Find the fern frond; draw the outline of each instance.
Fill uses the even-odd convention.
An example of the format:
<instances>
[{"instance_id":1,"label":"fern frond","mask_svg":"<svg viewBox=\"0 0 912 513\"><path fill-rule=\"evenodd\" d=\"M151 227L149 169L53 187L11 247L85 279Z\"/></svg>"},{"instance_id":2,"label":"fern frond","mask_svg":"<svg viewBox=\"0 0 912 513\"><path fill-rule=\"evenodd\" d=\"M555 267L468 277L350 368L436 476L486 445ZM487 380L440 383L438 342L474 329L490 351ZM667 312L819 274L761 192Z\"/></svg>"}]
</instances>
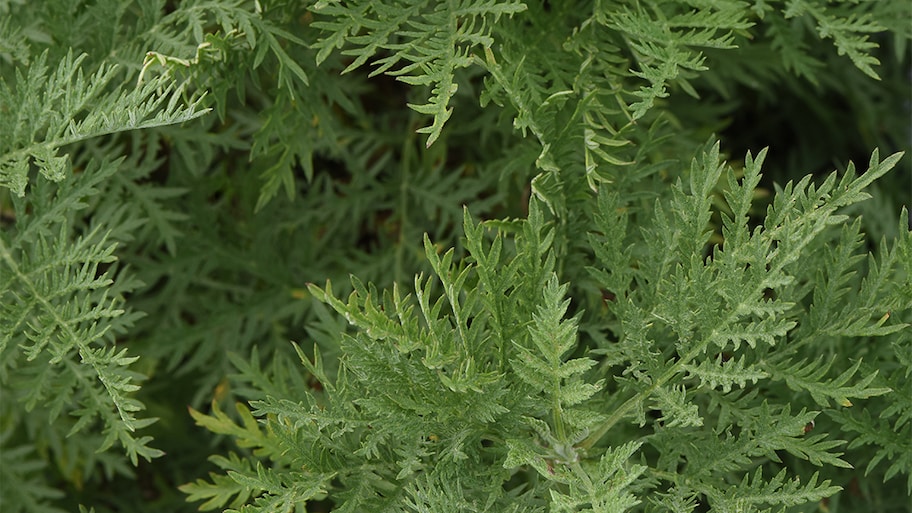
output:
<instances>
[{"instance_id":1,"label":"fern frond","mask_svg":"<svg viewBox=\"0 0 912 513\"><path fill-rule=\"evenodd\" d=\"M793 506L801 504L814 502L838 492L841 488L830 484L831 480L824 480L818 484L818 473L813 474L806 484L802 484L799 479L788 479L786 469L781 471L770 479L764 479L762 468L758 468L752 477L748 475L737 485L725 490L714 490L709 496L714 509L721 511L736 511L755 510L764 506Z\"/></svg>"},{"instance_id":2,"label":"fern frond","mask_svg":"<svg viewBox=\"0 0 912 513\"><path fill-rule=\"evenodd\" d=\"M912 389L908 377L912 364L912 348L906 339L898 339L891 345L899 366L884 380L893 392L880 398L880 405L873 403L856 408L837 410L830 415L854 436L847 449L863 448L868 460L865 470L866 475L870 474L883 462L886 468L882 471L884 480L888 480L900 474L906 474L906 491L912 491Z\"/></svg>"},{"instance_id":3,"label":"fern frond","mask_svg":"<svg viewBox=\"0 0 912 513\"><path fill-rule=\"evenodd\" d=\"M870 474L882 461L887 465L882 479L888 480L899 474L906 474L906 490L912 490L912 446L909 436L912 432L908 424L902 425L891 425L887 422L873 418L869 411L865 408L860 415L837 414L836 419L850 432L857 433L857 437L849 444L848 449L854 449L870 445L876 446L876 450L865 468L865 474ZM907 394L903 397L897 399L895 406L903 409L907 415L912 409L912 402Z\"/></svg>"},{"instance_id":4,"label":"fern frond","mask_svg":"<svg viewBox=\"0 0 912 513\"><path fill-rule=\"evenodd\" d=\"M304 41L278 25L272 18L281 15L282 9L268 5L264 8L259 2L252 5L246 0L232 0L221 2L202 1L188 2L164 16L144 34L154 43L153 50L147 52L140 80L145 73L155 67L160 67L164 73L176 78L182 75L211 72L209 66L201 65L207 62L230 59L229 54L243 52L249 55L249 67L254 70L259 69L270 52L278 63L277 81L281 90L294 99L297 93L296 80L305 85L310 84L307 73L289 52L288 43L303 47ZM224 114L225 103L219 102L220 114ZM217 93L222 101L226 91L222 90Z\"/></svg>"},{"instance_id":5,"label":"fern frond","mask_svg":"<svg viewBox=\"0 0 912 513\"><path fill-rule=\"evenodd\" d=\"M492 485L500 482L505 471L497 468L479 468L475 475L463 474L454 469L445 466L423 475L408 485L406 490L407 498L404 502L409 511L421 513L433 513L438 511L471 512L496 509L508 513L517 513L525 510L513 498L507 495L501 487Z\"/></svg>"},{"instance_id":6,"label":"fern frond","mask_svg":"<svg viewBox=\"0 0 912 513\"><path fill-rule=\"evenodd\" d=\"M330 19L313 22L315 26L333 35L316 42L318 64L327 58L331 52L347 43L354 47L343 50L342 54L356 57L342 73L356 69L383 50L390 54L375 60L372 75L383 73L391 75L408 84L428 86L432 93L426 104L408 104L416 112L433 116L433 124L419 129L418 133L428 134L426 145L431 146L438 138L452 111L448 104L458 87L455 80L455 70L468 67L473 63L472 53L477 47L488 48L494 43L493 31L500 18L524 11L525 7L521 2L489 0L474 2L467 0L439 3L392 0L388 2L318 2L313 11ZM360 34L366 28L367 35Z\"/></svg>"},{"instance_id":7,"label":"fern frond","mask_svg":"<svg viewBox=\"0 0 912 513\"><path fill-rule=\"evenodd\" d=\"M248 490L262 490L262 494L256 496L252 503L241 507L237 511L241 513L260 511L291 511L304 505L308 501L324 497L331 475L314 475L302 472L277 472L272 469L264 467L260 462L256 464L255 475L228 470L228 476Z\"/></svg>"},{"instance_id":8,"label":"fern frond","mask_svg":"<svg viewBox=\"0 0 912 513\"><path fill-rule=\"evenodd\" d=\"M715 249L711 259L703 260L703 245L707 238L706 226L710 217L710 196L722 173L716 146L703 154L703 164L692 163L689 192L679 183L675 186L668 210L656 207L656 227L647 241L649 259L640 263L641 269L649 275L662 277L657 292L659 300L651 315L676 333L678 359L672 364L652 364L657 376L616 410L603 425L584 442L585 447L596 442L612 425L688 367L705 352L710 343L717 344L721 351L733 346L736 351L744 340L754 349L760 340L772 346L798 324L791 315L785 315L793 305L789 302L764 298L764 290L788 286L794 279L787 271L798 253L810 244L828 225L843 221L844 217L835 213L838 208L866 198L862 187L895 165L899 154L880 161L876 151L872 156L868 172L857 178L850 170L837 186L835 174L819 187L809 186L809 178L796 185L789 184L775 199L766 216L765 226L748 236L746 213L750 203L747 188L758 179L760 160L748 159L748 172L743 181L744 187L738 186L729 168L730 199L736 216L726 221L726 233L734 237L721 249ZM835 384L839 401L848 402L846 395L868 397L885 393L887 389L869 386L873 376L849 387L839 388L855 374L851 369L825 386L812 383L815 379L823 379L826 369L806 382L825 406L828 391ZM812 372L819 369L797 364L790 372ZM782 370L764 366L759 369L773 377Z\"/></svg>"},{"instance_id":9,"label":"fern frond","mask_svg":"<svg viewBox=\"0 0 912 513\"><path fill-rule=\"evenodd\" d=\"M0 345L1 368L16 366L44 370L35 373L21 397L29 409L49 404L51 421L65 411L79 418L69 433L80 432L97 419L103 421L105 437L101 450L119 441L135 465L139 456L150 460L163 453L148 446L150 437L136 438L133 433L155 421L135 417L144 405L132 397L140 376L129 369L137 358L109 345L114 335L132 324L136 316L125 312L120 294L131 290L130 279L119 275L116 287L111 277L117 268L106 269L115 262L114 245L98 227L71 241L71 211L81 208L88 198L99 193L96 185L117 170L118 162L90 163L83 174L60 185L57 191L57 202L52 202L43 193L52 186L41 177L32 202L17 202L17 220L22 228L16 233L0 233L0 282L3 292ZM35 207L27 214L27 206Z\"/></svg>"},{"instance_id":10,"label":"fern frond","mask_svg":"<svg viewBox=\"0 0 912 513\"><path fill-rule=\"evenodd\" d=\"M831 358L827 363L822 356L813 362L802 360L787 368L779 368L773 365L764 366L765 370L769 373L772 379L783 379L792 390L809 392L816 403L824 407L829 407L831 400L844 407L852 406L851 398L866 398L885 394L891 392L889 388L868 386L876 379L877 371L862 378L851 386L843 386L853 378L862 363L861 359L837 377L827 380L825 377L836 358Z\"/></svg>"},{"instance_id":11,"label":"fern frond","mask_svg":"<svg viewBox=\"0 0 912 513\"><path fill-rule=\"evenodd\" d=\"M726 361L720 353L714 362L707 360L701 361L699 365L686 365L685 368L692 376L700 378L702 385L712 388L721 388L724 393L728 393L734 385L744 388L748 381L755 383L770 376L757 365L746 364L744 355L739 359L731 358Z\"/></svg>"},{"instance_id":12,"label":"fern frond","mask_svg":"<svg viewBox=\"0 0 912 513\"><path fill-rule=\"evenodd\" d=\"M251 496L260 492L259 488L251 488L237 482L228 476L211 472L209 476L211 482L201 479L179 486L180 490L188 495L187 501L195 501L206 500L199 507L199 511L207 511L227 507L233 509L237 509L247 502ZM215 456L208 459L222 471L240 474L247 474L252 472L250 460L240 458L234 453L229 453L229 457Z\"/></svg>"},{"instance_id":13,"label":"fern frond","mask_svg":"<svg viewBox=\"0 0 912 513\"><path fill-rule=\"evenodd\" d=\"M698 406L687 400L687 391L684 386L675 386L673 387L658 387L653 391L654 407L663 414L658 420L668 427L674 427L703 426L703 420L699 413Z\"/></svg>"},{"instance_id":14,"label":"fern frond","mask_svg":"<svg viewBox=\"0 0 912 513\"><path fill-rule=\"evenodd\" d=\"M0 185L8 188L20 197L24 195L28 180L29 165L35 163L44 177L54 182L64 179L69 171L69 159L56 153L63 146L103 135L126 131L181 123L206 114L209 110L202 108L202 96L186 104L183 100L185 92L166 79L152 80L132 89L109 91L107 86L120 74L116 65L101 65L93 75L86 77L81 65L87 55L74 56L71 50L52 73L48 74L47 51L28 66L27 75L17 69L15 85L0 79L0 101L9 111L0 124L0 132L6 134L0 146Z\"/></svg>"},{"instance_id":15,"label":"fern frond","mask_svg":"<svg viewBox=\"0 0 912 513\"><path fill-rule=\"evenodd\" d=\"M805 431L808 424L817 416L818 412L809 412L803 409L796 414L792 414L790 405L786 404L781 410L774 413L775 409L765 402L759 407L757 421L747 421L745 426L753 432L749 443L754 447L749 453L756 455L764 455L775 461L780 461L774 450L784 450L796 457L807 460L816 466L831 465L851 469L851 465L840 458L842 453L831 453L831 449L844 445L846 441L836 440L825 440L828 435L808 435Z\"/></svg>"},{"instance_id":16,"label":"fern frond","mask_svg":"<svg viewBox=\"0 0 912 513\"><path fill-rule=\"evenodd\" d=\"M626 7L608 8L598 16L609 27L624 35L633 53L639 68L634 74L650 83L633 93L640 99L630 105L633 120L642 118L658 99L668 96L666 85L688 71L702 71L707 69L704 56L697 48L710 48L729 49L734 48L732 32L746 30L754 24L748 20L749 12L738 2L713 2L711 6L706 4L688 11L684 5L678 13L671 2L663 6L668 12L661 7L652 13L640 6L635 10Z\"/></svg>"},{"instance_id":17,"label":"fern frond","mask_svg":"<svg viewBox=\"0 0 912 513\"><path fill-rule=\"evenodd\" d=\"M535 349L517 346L518 353L512 364L518 377L544 396L546 404L550 405L557 443L566 445L573 436L567 429L586 430L592 424L576 425L571 421L575 417L570 408L588 400L602 388L603 382L589 383L581 380L583 374L597 363L589 358L564 359L565 355L576 346L576 319L562 320L570 300L563 300L567 287L558 284L556 276L552 276L545 286L542 303L535 314L529 327L530 339ZM577 417L581 420L596 422L599 416Z\"/></svg>"},{"instance_id":18,"label":"fern frond","mask_svg":"<svg viewBox=\"0 0 912 513\"><path fill-rule=\"evenodd\" d=\"M641 502L630 489L632 485L647 468L641 465L632 465L627 462L640 449L640 443L632 442L620 446L607 449L596 465L584 479L570 483L568 494L554 489L550 490L551 507L553 511L569 512L582 511L621 513L629 510ZM578 469L576 478L583 474L582 469Z\"/></svg>"},{"instance_id":19,"label":"fern frond","mask_svg":"<svg viewBox=\"0 0 912 513\"><path fill-rule=\"evenodd\" d=\"M789 2L784 14L786 19L807 14L815 20L818 36L822 39L832 39L840 55L847 55L855 66L872 78L880 80L879 76L872 67L880 65L879 60L870 53L880 45L870 40L870 34L884 32L884 27L876 20L871 18L869 14L859 14L855 12L849 12L843 7L831 8L825 4L803 0Z\"/></svg>"}]
</instances>

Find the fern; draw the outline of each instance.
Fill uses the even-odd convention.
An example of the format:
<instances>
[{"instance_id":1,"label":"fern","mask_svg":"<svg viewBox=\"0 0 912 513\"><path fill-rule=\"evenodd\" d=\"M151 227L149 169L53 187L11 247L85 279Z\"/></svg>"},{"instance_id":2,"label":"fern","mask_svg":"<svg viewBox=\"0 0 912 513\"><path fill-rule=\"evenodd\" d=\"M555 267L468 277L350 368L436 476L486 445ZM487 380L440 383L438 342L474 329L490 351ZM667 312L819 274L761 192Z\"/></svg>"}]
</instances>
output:
<instances>
[{"instance_id":1,"label":"fern","mask_svg":"<svg viewBox=\"0 0 912 513\"><path fill-rule=\"evenodd\" d=\"M747 475L732 493L738 499L731 499L725 496L730 493L720 491L713 494L715 499L719 501L717 508L721 511L740 511L746 508L755 508L759 505L777 505L792 506L818 500L836 491L836 487L828 486L830 481L823 481L818 485L818 476L814 473L806 485L802 485L798 480L785 481L784 470L768 481L762 479L762 471L758 470L752 482Z\"/></svg>"},{"instance_id":2,"label":"fern","mask_svg":"<svg viewBox=\"0 0 912 513\"><path fill-rule=\"evenodd\" d=\"M642 512L850 510L906 511L912 485L909 326L912 321L912 241L907 210L907 115L909 8L902 2L829 2L822 0L619 0L605 2L197 0L144 2L49 0L0 4L0 509L12 511L545 511Z\"/></svg>"},{"instance_id":3,"label":"fern","mask_svg":"<svg viewBox=\"0 0 912 513\"><path fill-rule=\"evenodd\" d=\"M861 14L853 13L841 16L830 13L826 7L799 1L789 3L784 15L788 18L808 14L816 21L818 35L822 39L832 38L838 50L840 55L847 55L856 66L869 76L876 79L880 78L872 67L880 64L878 59L870 55L870 50L877 47L877 44L869 40L868 34L877 33L883 31L883 27L866 13Z\"/></svg>"},{"instance_id":4,"label":"fern","mask_svg":"<svg viewBox=\"0 0 912 513\"><path fill-rule=\"evenodd\" d=\"M252 493L258 492L260 488L247 486L237 482L229 476L210 474L211 484L203 480L199 480L195 483L188 483L181 486L180 490L189 495L188 499L193 501L206 500L199 508L203 512L227 506L233 509L239 508L248 501ZM240 459L237 455L232 453L229 457L213 456L210 460L221 470L239 475L253 473L249 461Z\"/></svg>"},{"instance_id":5,"label":"fern","mask_svg":"<svg viewBox=\"0 0 912 513\"><path fill-rule=\"evenodd\" d=\"M317 43L318 52L316 59L318 64L324 61L331 51L348 43L355 47L342 52L355 58L342 72L348 72L360 67L380 51L388 51L390 55L374 60L371 75L387 73L410 85L431 87L431 95L424 104L408 104L417 112L434 117L431 125L418 129L418 133L428 134L426 146L430 146L437 140L452 111L448 104L458 87L455 78L456 71L473 63L472 52L475 47L489 48L494 42L491 32L502 16L510 16L525 9L524 5L516 1L502 2L492 0L483 2L455 1L431 5L427 2L393 2L387 3L365 2L342 5L338 2L318 2L314 11L328 17L328 21L316 21L315 26L332 34Z\"/></svg>"},{"instance_id":6,"label":"fern","mask_svg":"<svg viewBox=\"0 0 912 513\"><path fill-rule=\"evenodd\" d=\"M102 66L90 77L86 79L80 66L86 55L74 57L72 51L62 60L53 74L48 74L46 51L28 69L27 76L17 71L16 84L12 87L4 81L0 85L0 102L11 109L2 130L9 135L0 149L3 155L0 161L0 184L10 189L20 197L24 195L28 180L29 164L34 161L44 177L52 181L61 181L68 173L68 159L57 155L58 148L66 145L107 134L184 122L204 114L199 98L187 106L181 103L181 91L172 84L161 80L148 82L137 88L120 92L105 92L105 87L118 74L115 66Z\"/></svg>"},{"instance_id":7,"label":"fern","mask_svg":"<svg viewBox=\"0 0 912 513\"><path fill-rule=\"evenodd\" d=\"M111 344L132 326L138 315L123 308L124 296L137 289L139 283L116 266L116 237L111 238L111 227L119 222L128 226L136 220L122 211L103 214L92 223L84 223L79 213L94 202L123 163L113 155L74 164L68 154L59 155L62 148L112 134L184 122L206 114L199 97L185 103L182 89L161 78L136 87L117 88L112 85L122 75L116 65L99 64L91 73L85 73L87 55L69 50L53 71L49 71L49 50L42 51L26 68L16 68L14 79L6 72L0 81L0 103L5 114L0 127L4 135L0 155L0 183L13 194L11 214L16 230L5 229L0 237L0 278L3 308L0 323L0 371L4 392L48 426L35 429L19 410L6 408L5 444L18 439L23 429L42 434L55 445L57 468L76 484L97 464L110 465L106 457L93 454L119 444L133 464L161 456L163 452L150 446L151 436L138 436L135 431L148 427L156 419L137 416L146 407L135 396L141 376L132 368L138 358ZM51 510L43 501L57 496L23 480L22 495L8 506L14 510ZM10 475L10 482L19 481L30 471L28 465ZM82 435L85 440L62 447L61 439Z\"/></svg>"},{"instance_id":8,"label":"fern","mask_svg":"<svg viewBox=\"0 0 912 513\"><path fill-rule=\"evenodd\" d=\"M659 278L656 296L634 293L618 311L626 325L635 325L648 311L635 303L655 301L650 318L668 327L664 330L630 331L620 343L632 346L612 363L631 365L616 382L638 392L626 398L600 395L606 380L589 377L597 361L566 356L577 347L576 319L563 320L568 303L554 275L542 210L533 200L513 257L505 255L502 234L486 245L481 229L466 218L468 261L457 265L450 252L438 257L435 246L426 241L427 255L443 288L437 300L431 300L430 280L416 279L414 303L397 288L385 293L357 281L347 302L334 297L330 289L310 289L357 328L356 336L343 335L344 360L335 383L324 382L325 400L310 394L303 405L271 398L253 404L284 446L271 453L312 455L289 466L348 474L343 483L386 454L399 455L374 471L380 480L353 498L341 490L326 489L340 509L399 504L419 510L430 504L452 504L457 510L468 492L415 478L420 468L444 475L462 461L500 460L504 469L533 469L542 480L533 493L559 510L627 510L639 502L631 486L640 473L672 484L680 494L703 494L719 512L751 507L801 504L834 494L839 488L813 474L804 485L781 469L770 481L752 470L759 458L782 463L782 452L820 467L851 467L835 449L846 442L806 432L819 412L772 404L751 394L751 404L738 404L723 415L703 401L720 401L733 394L732 387L785 379L793 388L798 382L775 373L762 361L779 356L769 351L797 327L791 304L763 298L762 290L773 285L789 296L791 253L813 245L839 206L864 198L859 187L895 164L896 156L882 162L874 155L869 173L813 188L803 184L782 190L794 205L787 217L781 214L789 200L778 200L769 210L765 227L747 231L746 214L763 158L748 159L741 183L728 168L730 216L725 246L702 261L702 244L692 244L694 236L708 237L702 227L709 219L709 196L725 169L714 146L692 165L689 185L677 184L667 206L656 209L657 233L668 233L671 216L680 216L681 237L663 241L671 251L644 253L660 260L640 263L640 275ZM858 363L827 384L828 368L798 363L795 368L805 373L812 397L825 389L829 397L865 398L888 393L891 389L868 386L876 376L872 374L850 387L839 388L857 373ZM617 453L601 444L630 414L635 422L652 425L651 433ZM269 480L256 471L267 504L296 494L291 488L273 489L279 478ZM663 456L644 466L628 467L627 461L646 442ZM753 263L760 271L741 275L717 270ZM328 379L320 366L301 354L306 367L322 382ZM518 276L538 285L528 289L502 288ZM720 350L742 353L741 358L725 366L717 355ZM378 503L368 498L388 487L407 492L388 495ZM735 366L752 374L719 378ZM643 418L646 408L661 412L652 422ZM255 478L253 472L233 478L242 485ZM688 376L699 377L703 386L687 387ZM739 476L740 485L725 487L727 476ZM493 441L488 447L466 444L477 439ZM496 434L502 426L514 426L511 435ZM736 437L725 426L732 422L740 428ZM690 449L682 440L705 440ZM312 443L324 446L317 460ZM777 324L762 324L775 313ZM462 422L455 430L451 422L458 415ZM717 467L698 464L708 457ZM337 445L347 439L350 453Z\"/></svg>"},{"instance_id":9,"label":"fern","mask_svg":"<svg viewBox=\"0 0 912 513\"><path fill-rule=\"evenodd\" d=\"M35 207L44 216L30 220L23 202L18 203L17 216L27 228L11 239L0 239L0 255L4 263L0 279L4 292L3 336L0 340L0 352L4 357L4 367L19 367L21 378L5 384L16 390L28 409L47 404L49 408L49 420L54 421L63 411L79 418L69 429L69 434L79 433L97 418L103 421L106 435L102 449L117 442L123 445L134 464L139 456L149 459L162 453L147 446L150 437L135 438L132 432L151 423L149 419L137 419L135 413L143 409L143 405L129 396L139 388L134 382L137 376L127 368L137 359L112 347L105 347L114 334L129 327L133 317L120 308L122 294L131 288L114 289L107 273L99 273L99 266L113 263L114 246L97 227L75 240L68 240L70 229L65 207L54 211L46 198ZM107 162L88 169L83 180L70 180L58 193L61 207L69 202L69 209L78 208L87 196L99 192L93 187L116 171L118 163ZM60 367L59 375L49 371L55 367Z\"/></svg>"}]
</instances>

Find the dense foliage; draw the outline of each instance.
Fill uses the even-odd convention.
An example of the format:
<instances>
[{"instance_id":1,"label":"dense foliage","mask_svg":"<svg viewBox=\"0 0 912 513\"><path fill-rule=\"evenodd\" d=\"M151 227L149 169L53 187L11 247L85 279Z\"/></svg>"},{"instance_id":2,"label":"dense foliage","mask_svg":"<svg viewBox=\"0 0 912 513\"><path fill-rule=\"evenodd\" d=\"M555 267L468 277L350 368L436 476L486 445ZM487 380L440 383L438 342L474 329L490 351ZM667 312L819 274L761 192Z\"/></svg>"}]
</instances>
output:
<instances>
[{"instance_id":1,"label":"dense foliage","mask_svg":"<svg viewBox=\"0 0 912 513\"><path fill-rule=\"evenodd\" d=\"M158 0L0 1L0 508L4 513L74 511L239 511L592 512L911 511L912 486L912 165L901 153L909 147L911 3L873 0L618 0L612 1L420 0Z\"/></svg>"}]
</instances>

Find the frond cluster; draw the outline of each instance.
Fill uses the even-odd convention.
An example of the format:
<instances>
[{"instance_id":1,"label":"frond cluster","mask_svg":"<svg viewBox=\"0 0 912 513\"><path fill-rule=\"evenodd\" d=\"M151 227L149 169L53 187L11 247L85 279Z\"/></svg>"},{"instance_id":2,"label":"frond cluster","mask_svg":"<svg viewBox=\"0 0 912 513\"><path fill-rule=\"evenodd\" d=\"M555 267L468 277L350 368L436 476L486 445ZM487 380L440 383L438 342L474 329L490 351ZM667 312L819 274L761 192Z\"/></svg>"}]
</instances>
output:
<instances>
[{"instance_id":1,"label":"frond cluster","mask_svg":"<svg viewBox=\"0 0 912 513\"><path fill-rule=\"evenodd\" d=\"M25 194L30 167L33 163L44 177L52 181L61 181L71 172L68 157L58 155L58 148L84 140L114 133L185 122L205 114L199 98L188 104L182 102L182 93L174 84L160 80L150 81L138 87L117 91L107 91L106 86L119 74L116 66L102 65L87 78L81 65L87 55L76 56L71 52L62 59L53 73L48 70L48 52L43 52L28 68L27 75L17 70L15 85L0 80L0 104L6 106L1 129L6 135L0 148L0 184L21 197Z\"/></svg>"},{"instance_id":2,"label":"frond cluster","mask_svg":"<svg viewBox=\"0 0 912 513\"><path fill-rule=\"evenodd\" d=\"M909 144L908 105L894 100L908 89L909 2L801 0L598 0L589 2L500 0L184 0L0 2L0 511L18 513L65 511L290 511L723 512L904 507L912 490L912 338L912 245L901 151ZM863 173L850 161L870 154Z\"/></svg>"},{"instance_id":3,"label":"frond cluster","mask_svg":"<svg viewBox=\"0 0 912 513\"><path fill-rule=\"evenodd\" d=\"M77 434L100 420L105 436L100 449L121 443L135 465L138 457L149 459L162 454L149 446L150 436L136 437L132 433L154 421L135 417L144 406L131 395L138 389L137 374L128 368L138 358L110 345L118 333L126 330L136 317L122 309L123 295L137 285L124 276L119 276L120 283L115 287L112 277L117 274L114 253L116 245L97 227L71 240L69 212L80 208L89 197L98 193L97 185L117 171L118 162L105 162L89 167L81 177L63 182L55 198L47 197L34 202L18 201L16 215L21 227L15 235L5 232L0 240L0 282L3 292L0 345L0 368L4 376L4 384L26 408L46 410L49 420L70 435Z\"/></svg>"},{"instance_id":4,"label":"frond cluster","mask_svg":"<svg viewBox=\"0 0 912 513\"><path fill-rule=\"evenodd\" d=\"M818 187L806 181L784 188L770 207L763 225L749 229L748 214L766 151L747 159L741 178L720 160L717 144L693 161L687 182L679 181L668 198L655 206L645 245L662 245L666 251L639 251L619 245L631 228L616 212L617 198L600 197L599 228L617 250L595 247L612 269L594 267L593 275L618 298L608 304L623 328L619 339L591 351L608 356L604 363L581 354L578 326L584 314L567 319L567 290L554 275L553 234L540 203L531 201L529 218L517 225L505 225L486 243L482 227L465 218L467 258L461 263L426 240L426 252L441 288L435 295L430 278L416 278L414 300L396 287L386 293L356 280L347 302L334 296L331 289L310 288L314 295L340 313L356 331L339 335L343 359L335 380L327 376L317 347L313 360L298 348L303 364L322 386L303 400L268 398L251 403L279 447L256 449L287 470L284 478L253 471L192 485L196 497L209 497L254 482L244 493L261 494L254 507L298 496L282 479L297 483L297 469L305 469L311 500L325 495L341 507L413 507L420 512L433 505L499 504L513 493L501 488L520 471L538 475L528 493L560 511L626 511L640 503L650 490L668 487L656 505L701 496L717 511L793 506L819 500L841 490L818 472L802 476L783 468L764 478L763 462L802 460L819 468L852 468L844 458L845 442L810 430L821 413L792 403L852 408L852 402L892 393L890 387L876 386L876 372L859 377L860 360L834 376L832 364L796 359L803 341L796 339L811 308L797 306L808 293L799 256L821 245L843 220L837 209L864 199L863 187L897 163L898 154L881 161L875 152L866 174L831 177ZM725 245L703 253L714 190L726 181ZM644 426L647 434L619 446L630 422ZM477 468L497 484L493 488L466 485ZM895 323L871 334L888 338L906 326ZM895 444L879 438L885 458L896 450ZM834 286L823 278L811 288ZM515 250L507 250L508 237L515 240ZM202 426L216 421L197 417ZM797 400L790 389L808 396ZM238 431L241 446L249 437ZM890 472L903 468L899 459Z\"/></svg>"},{"instance_id":5,"label":"frond cluster","mask_svg":"<svg viewBox=\"0 0 912 513\"><path fill-rule=\"evenodd\" d=\"M428 134L426 145L430 146L440 135L444 125L453 112L448 103L457 91L456 71L473 65L473 52L478 48L489 48L496 42L492 34L501 17L511 16L526 9L522 2L489 0L481 1L462 0L452 2L404 1L318 2L313 10L324 19L315 21L314 25L329 34L318 42L317 64L321 64L336 48L343 48L342 53L355 58L341 73L355 70L369 61L375 67L369 75L387 73L408 84L429 87L431 95L424 104L408 104L416 112L433 116L433 124L419 129L419 133Z\"/></svg>"}]
</instances>

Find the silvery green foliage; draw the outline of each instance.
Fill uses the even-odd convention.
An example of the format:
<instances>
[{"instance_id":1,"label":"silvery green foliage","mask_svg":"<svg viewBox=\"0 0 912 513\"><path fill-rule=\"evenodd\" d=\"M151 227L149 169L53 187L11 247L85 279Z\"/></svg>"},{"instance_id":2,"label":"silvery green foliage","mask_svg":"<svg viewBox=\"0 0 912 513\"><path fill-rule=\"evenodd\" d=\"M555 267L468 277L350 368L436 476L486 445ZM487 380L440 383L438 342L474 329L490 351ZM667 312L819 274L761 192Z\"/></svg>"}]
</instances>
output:
<instances>
[{"instance_id":1,"label":"silvery green foliage","mask_svg":"<svg viewBox=\"0 0 912 513\"><path fill-rule=\"evenodd\" d=\"M281 383L266 387L270 392L240 408L244 422L238 423L216 409L212 416L193 412L198 423L215 432L232 434L262 462L239 471L237 461L216 460L227 473L181 487L193 499L208 499L206 509L248 503L242 511L270 511L328 497L339 511L378 510L437 511L692 511L701 503L716 511L775 510L820 501L841 491L826 474L866 462L849 452L843 427L863 429L876 454L870 465L888 457L892 474L909 470L888 437L850 413L870 398L885 396L896 412L905 411L904 400L877 371L859 373L862 358L839 358L838 347L856 344L863 337L907 345L907 324L883 319L879 310L909 313L908 280L895 258L912 244L908 233L887 244L847 303L830 301L827 291L840 287L848 268L833 276L823 271L847 258L828 250L834 239L854 249L858 223L848 224L840 209L867 198L863 188L896 165L900 154L881 160L875 151L865 174L832 175L817 187L807 179L779 190L760 225L750 226L749 215L766 150L747 158L741 172L720 161L717 143L694 160L686 179L631 225L628 218L636 209L610 191L592 199L591 282L612 294L598 315L569 314L568 284L561 284L553 248L555 221L534 198L527 219L512 223L477 223L465 214L466 258L424 241L433 276L417 276L411 294L398 286L384 292L355 279L348 299L335 297L331 284L309 290L343 316L352 329L336 335L342 356L336 373L329 375L318 344L310 355L296 346L303 368L320 387L283 389ZM724 242L706 251L712 209L722 209ZM821 331L841 338L832 357L819 354ZM840 322L822 328L814 324L832 305L839 305ZM611 333L600 341L580 337L580 322ZM871 287L887 270L902 287ZM720 205L712 206L718 184L726 184ZM249 381L270 381L258 371L247 371Z\"/></svg>"},{"instance_id":2,"label":"silvery green foliage","mask_svg":"<svg viewBox=\"0 0 912 513\"><path fill-rule=\"evenodd\" d=\"M726 158L727 140L709 134L724 127L740 97L798 90L805 102L834 96L862 115L835 130L861 134L865 148L905 146L907 124L889 93L906 89L909 3L802 0L437 1L127 0L0 2L0 507L4 512L213 509L264 511L766 511L904 507L912 490L912 337L912 238L895 184L901 154L873 151L863 174L846 161L832 175L802 177L806 169L777 169L769 162L781 147ZM879 45L895 48L897 65L885 67ZM760 171L800 178L774 186Z\"/></svg>"}]
</instances>

